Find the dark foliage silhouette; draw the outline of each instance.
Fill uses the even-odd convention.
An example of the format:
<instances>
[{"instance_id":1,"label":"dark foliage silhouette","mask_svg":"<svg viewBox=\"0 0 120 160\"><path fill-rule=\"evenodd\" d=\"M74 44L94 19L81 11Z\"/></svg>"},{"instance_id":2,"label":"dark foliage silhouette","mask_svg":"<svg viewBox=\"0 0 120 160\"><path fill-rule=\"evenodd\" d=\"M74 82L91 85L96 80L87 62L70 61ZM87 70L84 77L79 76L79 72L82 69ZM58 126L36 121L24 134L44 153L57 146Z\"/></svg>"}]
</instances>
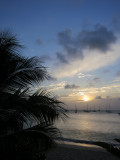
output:
<instances>
[{"instance_id":1,"label":"dark foliage silhouette","mask_svg":"<svg viewBox=\"0 0 120 160\"><path fill-rule=\"evenodd\" d=\"M46 79L51 79L45 67L41 65L40 61L37 57L27 58L20 55L19 53L23 47L19 42L16 37L9 32L10 31L0 32L0 76L1 74L0 81L0 159L7 159L8 157L14 159L41 159L41 160L45 158L44 151L50 147L54 142L53 138L60 134L59 130L53 126L55 120L59 118L59 117L64 118L66 117L64 108L63 107L63 103L59 101L55 98L50 95L47 91L40 89L36 91L30 91L31 87L34 87L35 84L40 84L40 82Z\"/></svg>"}]
</instances>

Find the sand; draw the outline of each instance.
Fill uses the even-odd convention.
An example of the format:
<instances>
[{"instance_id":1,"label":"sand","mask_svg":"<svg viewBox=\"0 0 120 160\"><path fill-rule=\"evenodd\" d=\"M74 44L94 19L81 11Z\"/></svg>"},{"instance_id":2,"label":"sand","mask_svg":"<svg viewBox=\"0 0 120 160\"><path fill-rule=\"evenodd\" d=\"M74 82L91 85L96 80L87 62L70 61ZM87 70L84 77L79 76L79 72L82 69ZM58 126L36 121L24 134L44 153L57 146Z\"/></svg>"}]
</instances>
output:
<instances>
[{"instance_id":1,"label":"sand","mask_svg":"<svg viewBox=\"0 0 120 160\"><path fill-rule=\"evenodd\" d=\"M85 144L77 145L73 143L62 143L64 144L60 144L55 147L49 151L47 152L46 156L46 160L118 160L120 159L114 156L110 153L108 152L104 149L98 146L94 145L89 145Z\"/></svg>"}]
</instances>

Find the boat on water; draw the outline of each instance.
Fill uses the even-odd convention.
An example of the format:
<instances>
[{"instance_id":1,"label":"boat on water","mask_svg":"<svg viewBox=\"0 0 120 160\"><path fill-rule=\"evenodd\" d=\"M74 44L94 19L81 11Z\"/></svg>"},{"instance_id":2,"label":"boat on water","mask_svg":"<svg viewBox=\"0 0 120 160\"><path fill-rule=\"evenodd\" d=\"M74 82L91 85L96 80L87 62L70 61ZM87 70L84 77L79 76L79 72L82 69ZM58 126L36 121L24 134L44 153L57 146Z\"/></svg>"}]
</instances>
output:
<instances>
[{"instance_id":1,"label":"boat on water","mask_svg":"<svg viewBox=\"0 0 120 160\"><path fill-rule=\"evenodd\" d=\"M77 110L76 103L75 105L75 113L79 112Z\"/></svg>"},{"instance_id":2,"label":"boat on water","mask_svg":"<svg viewBox=\"0 0 120 160\"><path fill-rule=\"evenodd\" d=\"M106 109L107 114L108 113L112 113L112 111L110 109L110 103L108 109Z\"/></svg>"},{"instance_id":3,"label":"boat on water","mask_svg":"<svg viewBox=\"0 0 120 160\"><path fill-rule=\"evenodd\" d=\"M94 106L94 110L93 108L92 112L96 112L95 105Z\"/></svg>"},{"instance_id":4,"label":"boat on water","mask_svg":"<svg viewBox=\"0 0 120 160\"><path fill-rule=\"evenodd\" d=\"M68 105L66 109L65 107L65 112L69 112L68 107Z\"/></svg>"},{"instance_id":5,"label":"boat on water","mask_svg":"<svg viewBox=\"0 0 120 160\"><path fill-rule=\"evenodd\" d=\"M65 108L65 112L68 112L67 108L66 110Z\"/></svg>"},{"instance_id":6,"label":"boat on water","mask_svg":"<svg viewBox=\"0 0 120 160\"><path fill-rule=\"evenodd\" d=\"M77 110L75 110L75 113L77 113Z\"/></svg>"},{"instance_id":7,"label":"boat on water","mask_svg":"<svg viewBox=\"0 0 120 160\"><path fill-rule=\"evenodd\" d=\"M87 105L86 109L83 110L83 112L92 112L90 111L92 110L88 109L88 102Z\"/></svg>"}]
</instances>

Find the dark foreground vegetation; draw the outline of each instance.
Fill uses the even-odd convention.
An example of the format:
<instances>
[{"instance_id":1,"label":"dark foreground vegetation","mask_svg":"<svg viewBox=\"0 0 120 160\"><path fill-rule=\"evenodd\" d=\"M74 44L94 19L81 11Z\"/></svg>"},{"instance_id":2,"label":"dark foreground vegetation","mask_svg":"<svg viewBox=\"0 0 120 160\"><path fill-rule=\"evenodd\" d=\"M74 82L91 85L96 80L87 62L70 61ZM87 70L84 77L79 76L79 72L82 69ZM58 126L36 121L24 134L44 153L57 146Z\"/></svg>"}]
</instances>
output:
<instances>
[{"instance_id":1,"label":"dark foreground vegetation","mask_svg":"<svg viewBox=\"0 0 120 160\"><path fill-rule=\"evenodd\" d=\"M27 58L20 55L21 49L24 47L20 45L18 41L14 35L7 31L8 32L1 32L0 35L0 160L5 160L9 159L16 160L23 159L21 160L27 159L31 160L34 159L45 160L45 151L54 144L54 138L60 133L58 129L53 126L55 120L60 117L65 118L65 112L63 107L63 103L59 101L55 98L50 95L47 91L40 89L36 90L33 88L37 85L35 84L40 85L40 82L46 79L51 79L45 67L41 65L40 61L37 57Z\"/></svg>"},{"instance_id":2,"label":"dark foreground vegetation","mask_svg":"<svg viewBox=\"0 0 120 160\"><path fill-rule=\"evenodd\" d=\"M94 142L94 144L100 146L104 148L111 153L119 158L120 158L120 145L118 146L114 146L111 144L109 144L105 142ZM116 141L120 143L120 139L115 139Z\"/></svg>"}]
</instances>

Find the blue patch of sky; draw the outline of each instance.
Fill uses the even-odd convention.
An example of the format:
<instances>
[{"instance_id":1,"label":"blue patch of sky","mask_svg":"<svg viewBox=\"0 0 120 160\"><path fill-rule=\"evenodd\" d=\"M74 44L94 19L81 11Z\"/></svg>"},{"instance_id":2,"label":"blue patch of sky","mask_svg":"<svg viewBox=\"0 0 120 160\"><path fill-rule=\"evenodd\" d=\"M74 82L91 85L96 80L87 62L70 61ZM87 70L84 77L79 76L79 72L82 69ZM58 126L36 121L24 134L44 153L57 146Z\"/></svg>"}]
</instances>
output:
<instances>
[{"instance_id":1,"label":"blue patch of sky","mask_svg":"<svg viewBox=\"0 0 120 160\"><path fill-rule=\"evenodd\" d=\"M58 32L61 31L65 30L66 28L70 28L74 31L72 32L77 32L83 29L83 22L84 24L85 18L90 23L94 25L95 24L99 23L103 24L107 24L111 21L112 17L116 13L119 11L120 1L118 0L112 1L114 0L104 0L98 1L94 0L88 1L90 0L80 0L82 1L76 0L75 1L69 0L63 0L59 1L53 0L50 1L46 0L35 0L37 1L29 0L24 0L18 1L14 0L8 1L10 0L4 0L3 2L2 0L0 7L0 12L3 14L0 14L1 24L1 29L8 28L12 29L14 32L18 34L18 36L25 46L26 46L27 50L22 53L26 55L30 56L46 54L51 55L53 56L56 51L60 51L60 47L57 43L56 37ZM35 40L40 37L40 38L43 42L43 46L36 46L35 44ZM88 28L91 27L88 24Z\"/></svg>"}]
</instances>

